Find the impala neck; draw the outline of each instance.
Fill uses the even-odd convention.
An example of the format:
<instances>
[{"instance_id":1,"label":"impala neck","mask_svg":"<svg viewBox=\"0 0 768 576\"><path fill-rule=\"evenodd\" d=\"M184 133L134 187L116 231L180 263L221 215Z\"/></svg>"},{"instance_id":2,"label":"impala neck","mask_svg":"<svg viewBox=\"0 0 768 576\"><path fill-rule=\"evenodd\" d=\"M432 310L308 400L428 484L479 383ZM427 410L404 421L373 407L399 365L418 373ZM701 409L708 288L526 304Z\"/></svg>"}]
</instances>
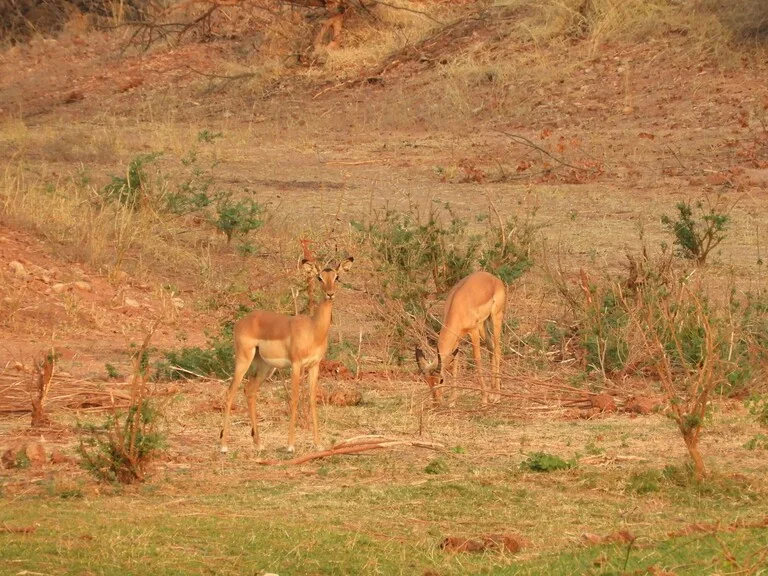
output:
<instances>
[{"instance_id":1,"label":"impala neck","mask_svg":"<svg viewBox=\"0 0 768 576\"><path fill-rule=\"evenodd\" d=\"M442 361L442 369L444 370L449 366L452 361L454 352L458 342L458 335L446 325L440 332L437 345L437 349Z\"/></svg>"},{"instance_id":2,"label":"impala neck","mask_svg":"<svg viewBox=\"0 0 768 576\"><path fill-rule=\"evenodd\" d=\"M332 312L333 300L326 298L323 302L319 304L312 318L312 321L315 328L315 334L318 339L323 340L327 338L332 318Z\"/></svg>"}]
</instances>

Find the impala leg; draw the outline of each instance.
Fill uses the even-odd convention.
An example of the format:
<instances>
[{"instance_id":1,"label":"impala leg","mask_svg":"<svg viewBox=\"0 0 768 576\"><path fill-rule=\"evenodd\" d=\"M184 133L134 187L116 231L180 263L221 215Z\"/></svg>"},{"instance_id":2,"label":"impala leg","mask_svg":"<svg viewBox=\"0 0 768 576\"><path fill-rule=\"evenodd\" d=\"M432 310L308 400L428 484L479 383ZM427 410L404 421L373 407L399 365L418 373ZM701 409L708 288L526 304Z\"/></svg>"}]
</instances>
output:
<instances>
[{"instance_id":1,"label":"impala leg","mask_svg":"<svg viewBox=\"0 0 768 576\"><path fill-rule=\"evenodd\" d=\"M486 405L488 401L488 394L482 369L481 362L480 337L480 329L475 327L470 333L473 349L473 355L476 369L481 387L481 404Z\"/></svg>"},{"instance_id":2,"label":"impala leg","mask_svg":"<svg viewBox=\"0 0 768 576\"><path fill-rule=\"evenodd\" d=\"M460 354L455 353L451 355L452 359L451 373L452 377L451 386L449 394L449 408L454 408L455 406L458 393L456 386L458 375L459 364L459 360Z\"/></svg>"},{"instance_id":3,"label":"impala leg","mask_svg":"<svg viewBox=\"0 0 768 576\"><path fill-rule=\"evenodd\" d=\"M298 406L300 382L303 370L300 364L293 364L291 368L291 387L290 410L289 436L287 448L288 452L294 452L295 446L295 432Z\"/></svg>"},{"instance_id":4,"label":"impala leg","mask_svg":"<svg viewBox=\"0 0 768 576\"><path fill-rule=\"evenodd\" d=\"M264 448L260 439L258 427L258 417L256 408L257 400L261 385L269 376L275 370L260 358L257 361L257 367L255 377L247 381L245 387L245 393L247 401L250 420L252 425L251 432L256 449L260 451Z\"/></svg>"},{"instance_id":5,"label":"impala leg","mask_svg":"<svg viewBox=\"0 0 768 576\"><path fill-rule=\"evenodd\" d=\"M220 451L225 454L228 450L228 442L230 423L231 404L242 380L255 356L256 348L240 348L235 342L235 369L232 382L227 390L225 399L223 427L220 436Z\"/></svg>"},{"instance_id":6,"label":"impala leg","mask_svg":"<svg viewBox=\"0 0 768 576\"><path fill-rule=\"evenodd\" d=\"M318 419L316 403L316 399L320 365L319 363L310 367L308 372L309 388L309 402L313 431L313 441L316 449L321 450L323 448L320 442L318 427Z\"/></svg>"},{"instance_id":7,"label":"impala leg","mask_svg":"<svg viewBox=\"0 0 768 576\"><path fill-rule=\"evenodd\" d=\"M500 400L501 379L500 370L500 364L502 351L501 348L501 340L500 342L503 320L503 309L493 316L493 343L492 360L493 364L492 368L493 374L493 387L495 392L494 401L497 402Z\"/></svg>"}]
</instances>

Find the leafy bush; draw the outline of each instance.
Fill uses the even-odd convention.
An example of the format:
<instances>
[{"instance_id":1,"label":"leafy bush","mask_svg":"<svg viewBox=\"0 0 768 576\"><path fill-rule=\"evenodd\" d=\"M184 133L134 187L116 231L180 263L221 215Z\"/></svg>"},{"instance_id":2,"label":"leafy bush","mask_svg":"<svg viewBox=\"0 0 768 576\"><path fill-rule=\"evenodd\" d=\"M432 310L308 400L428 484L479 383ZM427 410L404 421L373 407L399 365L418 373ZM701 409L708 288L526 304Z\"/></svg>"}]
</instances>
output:
<instances>
[{"instance_id":1,"label":"leafy bush","mask_svg":"<svg viewBox=\"0 0 768 576\"><path fill-rule=\"evenodd\" d=\"M443 474L448 472L448 466L446 462L442 458L438 458L429 462L424 469L425 473L434 475Z\"/></svg>"},{"instance_id":2,"label":"leafy bush","mask_svg":"<svg viewBox=\"0 0 768 576\"><path fill-rule=\"evenodd\" d=\"M388 210L369 223L352 222L352 225L371 248L373 261L381 279L380 293L381 317L389 326L389 341L398 343L391 348L397 361L402 361L403 339L420 337L422 329L414 329L416 323L426 323L428 329L437 332L441 329L439 320L427 314L433 297L442 298L460 280L478 268L491 272L506 282L513 281L532 265L532 247L537 229L533 223L533 213L523 223L512 217L504 224L498 216L494 221L499 225L492 225L488 214L478 218L477 223L483 226L478 230L471 230L469 221L458 216L449 204L434 202L424 219L413 206L407 213ZM399 306L396 312L386 307L393 305Z\"/></svg>"},{"instance_id":3,"label":"leafy bush","mask_svg":"<svg viewBox=\"0 0 768 576\"><path fill-rule=\"evenodd\" d=\"M768 437L764 434L757 434L752 438L744 444L744 448L748 450L754 450L758 449L763 450L768 450Z\"/></svg>"},{"instance_id":4,"label":"leafy bush","mask_svg":"<svg viewBox=\"0 0 768 576\"><path fill-rule=\"evenodd\" d=\"M656 470L648 469L649 470L635 471L631 473L626 485L628 491L638 494L644 494L660 491L661 483L663 479L662 473Z\"/></svg>"},{"instance_id":5,"label":"leafy bush","mask_svg":"<svg viewBox=\"0 0 768 576\"><path fill-rule=\"evenodd\" d=\"M165 442L164 436L158 431L159 411L145 397L145 385L149 364L149 343L158 323L155 323L148 333L143 343L132 355L134 373L131 386L131 398L127 413L123 414L116 411L100 426L82 426L78 453L82 456L81 464L101 481L129 483L144 481L146 467Z\"/></svg>"},{"instance_id":6,"label":"leafy bush","mask_svg":"<svg viewBox=\"0 0 768 576\"><path fill-rule=\"evenodd\" d=\"M207 346L203 348L195 346L182 348L164 352L165 359L155 364L156 371L155 378L161 380L169 380L189 378L196 375L227 379L232 377L234 369L234 345L233 341L234 319L223 322L218 333L214 335L208 335ZM237 320L251 311L250 306L240 306L235 315Z\"/></svg>"},{"instance_id":7,"label":"leafy bush","mask_svg":"<svg viewBox=\"0 0 768 576\"><path fill-rule=\"evenodd\" d=\"M753 394L745 403L750 413L755 417L757 422L762 426L768 427L768 396L757 394Z\"/></svg>"},{"instance_id":8,"label":"leafy bush","mask_svg":"<svg viewBox=\"0 0 768 576\"><path fill-rule=\"evenodd\" d=\"M697 264L703 265L711 251L725 239L730 218L728 213L733 206L727 207L722 197L718 196L714 203L708 198L704 199L707 204L706 208L703 200L696 201L693 208L689 202L679 202L676 206L678 213L676 221L666 215L661 217L661 221L664 226L674 237L674 244L678 246L678 255L687 259L695 260ZM697 212L694 216L694 206Z\"/></svg>"},{"instance_id":9,"label":"leafy bush","mask_svg":"<svg viewBox=\"0 0 768 576\"><path fill-rule=\"evenodd\" d=\"M152 195L150 187L150 178L145 169L146 165L155 161L161 155L158 153L137 155L129 164L125 176L112 176L112 181L102 189L101 196L108 202L116 202L137 211L148 204Z\"/></svg>"},{"instance_id":10,"label":"leafy bush","mask_svg":"<svg viewBox=\"0 0 768 576\"><path fill-rule=\"evenodd\" d=\"M78 451L82 458L82 465L101 481L127 483L143 481L147 464L165 444L164 436L157 429L159 414L155 407L146 400L130 407L126 414L116 414L109 417L102 426L89 425L80 427L87 437L81 439Z\"/></svg>"},{"instance_id":11,"label":"leafy bush","mask_svg":"<svg viewBox=\"0 0 768 576\"><path fill-rule=\"evenodd\" d=\"M155 187L146 169L147 165L155 161L160 155L156 153L139 155L130 162L125 177L113 176L111 182L102 189L100 195L107 202L113 202L134 210L151 207L160 214L177 216L194 215L199 222L205 222L226 235L228 245L234 237L244 237L263 226L264 207L254 200L252 196L240 197L230 190L216 190L214 171L219 162L215 160L208 166L201 165L196 151L192 150L180 159L185 171L182 181L172 187L167 184L169 180L159 173L157 178L164 183ZM220 135L203 131L203 141L211 141ZM247 243L240 251L246 255L253 251L253 247Z\"/></svg>"},{"instance_id":12,"label":"leafy bush","mask_svg":"<svg viewBox=\"0 0 768 576\"><path fill-rule=\"evenodd\" d=\"M229 244L235 235L245 236L251 232L258 229L263 225L263 221L260 217L265 209L257 202L250 198L235 200L231 194L226 194L219 198L216 204L216 216L210 218L210 222L221 232L225 233Z\"/></svg>"},{"instance_id":13,"label":"leafy bush","mask_svg":"<svg viewBox=\"0 0 768 576\"><path fill-rule=\"evenodd\" d=\"M535 452L528 455L526 459L520 465L521 469L537 472L548 472L567 469L571 468L575 465L575 461L566 461L558 456L543 452Z\"/></svg>"},{"instance_id":14,"label":"leafy bush","mask_svg":"<svg viewBox=\"0 0 768 576\"><path fill-rule=\"evenodd\" d=\"M187 379L195 375L202 376L216 377L222 379L226 379L232 376L234 368L234 348L232 340L219 336L209 339L207 348L195 347L184 347L178 350L164 352L165 360L157 364L156 378L163 380Z\"/></svg>"}]
</instances>

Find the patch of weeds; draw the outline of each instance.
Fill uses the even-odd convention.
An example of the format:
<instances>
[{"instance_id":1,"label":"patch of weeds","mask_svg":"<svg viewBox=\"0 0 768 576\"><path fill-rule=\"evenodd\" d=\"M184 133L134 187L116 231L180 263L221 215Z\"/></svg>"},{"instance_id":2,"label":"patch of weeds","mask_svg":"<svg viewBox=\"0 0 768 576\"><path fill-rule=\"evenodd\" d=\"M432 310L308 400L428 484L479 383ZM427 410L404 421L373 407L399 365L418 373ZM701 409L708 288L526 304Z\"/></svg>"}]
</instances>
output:
<instances>
[{"instance_id":1,"label":"patch of weeds","mask_svg":"<svg viewBox=\"0 0 768 576\"><path fill-rule=\"evenodd\" d=\"M632 472L629 477L626 484L626 489L630 492L637 494L642 494L658 492L661 488L661 484L663 479L663 473L654 469L647 469Z\"/></svg>"},{"instance_id":2,"label":"patch of weeds","mask_svg":"<svg viewBox=\"0 0 768 576\"><path fill-rule=\"evenodd\" d=\"M186 346L176 350L164 351L164 359L155 364L155 372L154 379L159 380L173 380L193 378L197 376L215 377L221 379L231 378L234 370L234 348L233 337L234 321L224 321L218 334L208 337L206 347ZM241 307L237 315L238 319L250 311L249 307Z\"/></svg>"},{"instance_id":3,"label":"patch of weeds","mask_svg":"<svg viewBox=\"0 0 768 576\"><path fill-rule=\"evenodd\" d=\"M745 405L749 411L755 418L758 424L765 427L768 427L768 396L758 394L754 394L745 401Z\"/></svg>"},{"instance_id":4,"label":"patch of weeds","mask_svg":"<svg viewBox=\"0 0 768 576\"><path fill-rule=\"evenodd\" d=\"M16 455L14 464L15 468L20 469L25 469L30 467L31 463L29 458L24 450L20 450Z\"/></svg>"},{"instance_id":5,"label":"patch of weeds","mask_svg":"<svg viewBox=\"0 0 768 576\"><path fill-rule=\"evenodd\" d=\"M589 440L585 445L585 452L590 455L599 455L605 453L605 449L601 447L597 446L595 440Z\"/></svg>"},{"instance_id":6,"label":"patch of weeds","mask_svg":"<svg viewBox=\"0 0 768 576\"><path fill-rule=\"evenodd\" d=\"M459 445L456 446L452 448L451 447L451 452L458 454L465 454L466 452L465 448Z\"/></svg>"},{"instance_id":7,"label":"patch of weeds","mask_svg":"<svg viewBox=\"0 0 768 576\"><path fill-rule=\"evenodd\" d=\"M116 379L120 377L120 375L118 371L115 366L110 363L105 363L105 368L108 378L112 379Z\"/></svg>"},{"instance_id":8,"label":"patch of weeds","mask_svg":"<svg viewBox=\"0 0 768 576\"><path fill-rule=\"evenodd\" d=\"M260 228L263 224L262 216L264 212L264 208L252 198L236 199L230 194L226 194L216 203L216 214L210 220L214 227L225 234L228 244L236 236L245 237L251 232Z\"/></svg>"},{"instance_id":9,"label":"patch of weeds","mask_svg":"<svg viewBox=\"0 0 768 576\"><path fill-rule=\"evenodd\" d=\"M558 456L543 452L535 452L529 454L525 460L520 465L521 469L536 472L549 472L570 469L575 465L575 461L567 461Z\"/></svg>"},{"instance_id":10,"label":"patch of weeds","mask_svg":"<svg viewBox=\"0 0 768 576\"><path fill-rule=\"evenodd\" d=\"M117 413L108 417L102 425L85 425L80 427L81 439L78 452L82 458L81 465L99 480L109 482L131 483L143 479L147 464L165 444L165 437L156 429L159 419L159 413L149 402L144 401L139 405L131 406L125 414Z\"/></svg>"},{"instance_id":11,"label":"patch of weeds","mask_svg":"<svg viewBox=\"0 0 768 576\"><path fill-rule=\"evenodd\" d=\"M127 483L140 482L144 480L147 466L165 444L165 436L158 431L160 413L152 403L145 399L147 374L149 366L149 343L157 326L156 322L146 336L141 346L132 353L133 375L130 396L131 400L126 414L116 411L101 425L80 426L80 443L77 450L81 458L81 465L101 481Z\"/></svg>"},{"instance_id":12,"label":"patch of weeds","mask_svg":"<svg viewBox=\"0 0 768 576\"><path fill-rule=\"evenodd\" d=\"M760 433L752 438L743 445L744 448L748 450L768 450L768 436L764 434Z\"/></svg>"},{"instance_id":13,"label":"patch of weeds","mask_svg":"<svg viewBox=\"0 0 768 576\"><path fill-rule=\"evenodd\" d=\"M505 223L496 215L492 221L487 214L480 218L482 228L476 232L469 221L456 214L450 204L434 201L426 215L420 213L414 204L408 212L386 210L369 222L352 221L351 225L370 249L373 262L380 279L379 295L380 316L387 326L387 340L393 343L390 351L395 361L401 364L404 360L402 350L410 347L404 344L410 339L416 340L426 330L433 333L440 332L440 320L430 313L431 301L441 298L460 280L479 268L488 271L508 283L513 281L532 265L532 248L537 228L533 223L533 212L522 222L513 217Z\"/></svg>"},{"instance_id":14,"label":"patch of weeds","mask_svg":"<svg viewBox=\"0 0 768 576\"><path fill-rule=\"evenodd\" d=\"M198 132L197 137L197 141L204 143L212 143L215 139L223 137L223 132L213 132L207 129L203 129Z\"/></svg>"},{"instance_id":15,"label":"patch of weeds","mask_svg":"<svg viewBox=\"0 0 768 576\"><path fill-rule=\"evenodd\" d=\"M440 458L436 458L428 463L424 470L425 473L434 475L443 474L448 472L448 465L444 459Z\"/></svg>"},{"instance_id":16,"label":"patch of weeds","mask_svg":"<svg viewBox=\"0 0 768 576\"><path fill-rule=\"evenodd\" d=\"M127 167L125 176L112 176L112 180L100 192L101 197L108 202L116 202L132 209L137 210L148 205L153 194L151 187L151 180L145 168L159 157L160 153L140 154L132 159Z\"/></svg>"},{"instance_id":17,"label":"patch of weeds","mask_svg":"<svg viewBox=\"0 0 768 576\"><path fill-rule=\"evenodd\" d=\"M729 213L735 205L727 206L727 200L722 196L718 195L714 201L709 196L696 201L692 206L690 202L680 202L676 205L677 213L676 220L666 215L661 217L662 224L674 237L674 244L678 246L678 255L684 258L694 260L698 265L703 265L711 251L725 239L730 219Z\"/></svg>"},{"instance_id":18,"label":"patch of weeds","mask_svg":"<svg viewBox=\"0 0 768 576\"><path fill-rule=\"evenodd\" d=\"M688 464L682 466L670 464L664 467L661 473L664 481L676 486L683 487L689 486L696 481L692 466Z\"/></svg>"},{"instance_id":19,"label":"patch of weeds","mask_svg":"<svg viewBox=\"0 0 768 576\"><path fill-rule=\"evenodd\" d=\"M85 497L85 494L80 484L74 486L70 483L60 484L56 479L52 479L45 482L44 484L47 495L51 497L57 497L63 499L80 499Z\"/></svg>"}]
</instances>

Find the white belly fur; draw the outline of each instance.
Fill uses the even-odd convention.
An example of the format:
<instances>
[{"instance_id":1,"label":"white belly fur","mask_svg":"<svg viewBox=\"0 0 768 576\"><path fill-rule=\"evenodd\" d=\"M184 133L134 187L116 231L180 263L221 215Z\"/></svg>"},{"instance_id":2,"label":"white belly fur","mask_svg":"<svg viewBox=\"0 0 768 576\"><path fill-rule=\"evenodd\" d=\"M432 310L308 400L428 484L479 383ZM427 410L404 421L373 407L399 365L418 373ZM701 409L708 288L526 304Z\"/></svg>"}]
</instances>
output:
<instances>
[{"instance_id":1,"label":"white belly fur","mask_svg":"<svg viewBox=\"0 0 768 576\"><path fill-rule=\"evenodd\" d=\"M291 367L291 361L286 347L284 341L277 341L263 340L258 342L258 353L261 358L270 365L276 368L287 368ZM325 357L325 349L321 349L314 354L302 359L301 363L302 369L319 363Z\"/></svg>"}]
</instances>

